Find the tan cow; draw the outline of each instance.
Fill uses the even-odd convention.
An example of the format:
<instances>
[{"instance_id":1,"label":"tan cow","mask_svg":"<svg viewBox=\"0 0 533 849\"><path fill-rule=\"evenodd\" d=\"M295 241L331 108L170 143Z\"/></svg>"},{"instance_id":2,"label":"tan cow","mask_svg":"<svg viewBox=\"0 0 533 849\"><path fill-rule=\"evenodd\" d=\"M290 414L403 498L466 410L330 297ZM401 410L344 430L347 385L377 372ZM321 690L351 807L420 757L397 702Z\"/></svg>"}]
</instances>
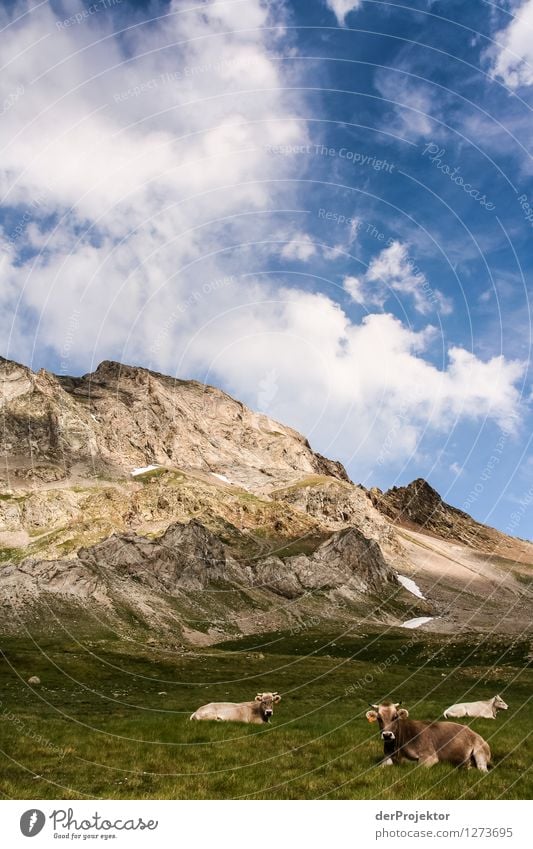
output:
<instances>
[{"instance_id":1,"label":"tan cow","mask_svg":"<svg viewBox=\"0 0 533 849\"><path fill-rule=\"evenodd\" d=\"M230 721L261 724L269 721L273 714L273 706L281 701L281 696L276 692L258 693L254 701L242 703L210 703L199 708L190 716L190 720L201 720Z\"/></svg>"},{"instance_id":2,"label":"tan cow","mask_svg":"<svg viewBox=\"0 0 533 849\"><path fill-rule=\"evenodd\" d=\"M495 719L497 715L497 710L505 710L509 707L498 694L495 697L486 701L481 701L466 703L455 704L446 709L443 715L448 718L473 717L491 719Z\"/></svg>"},{"instance_id":3,"label":"tan cow","mask_svg":"<svg viewBox=\"0 0 533 849\"><path fill-rule=\"evenodd\" d=\"M440 762L447 762L468 767L474 766L481 771L487 771L491 760L491 752L488 744L481 736L468 727L457 723L445 722L427 722L408 719L409 715L408 711L399 707L400 703L385 702L379 705L372 705L372 710L366 712L366 716L369 722L378 722L384 744L384 758L380 765L385 766L397 764L404 758L428 767Z\"/></svg>"}]
</instances>

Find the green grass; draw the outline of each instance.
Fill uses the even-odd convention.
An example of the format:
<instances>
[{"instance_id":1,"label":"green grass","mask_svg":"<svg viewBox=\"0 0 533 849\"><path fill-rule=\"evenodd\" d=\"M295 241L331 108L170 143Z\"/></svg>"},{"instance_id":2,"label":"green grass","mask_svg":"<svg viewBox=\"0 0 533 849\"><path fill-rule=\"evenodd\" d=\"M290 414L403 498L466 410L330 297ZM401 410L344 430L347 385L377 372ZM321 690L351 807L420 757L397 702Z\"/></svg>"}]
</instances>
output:
<instances>
[{"instance_id":1,"label":"green grass","mask_svg":"<svg viewBox=\"0 0 533 849\"><path fill-rule=\"evenodd\" d=\"M23 558L25 550L20 548L0 548L0 563L17 562Z\"/></svg>"},{"instance_id":2,"label":"green grass","mask_svg":"<svg viewBox=\"0 0 533 849\"><path fill-rule=\"evenodd\" d=\"M0 792L12 798L273 798L466 799L532 798L531 749L527 742L533 719L531 703L533 672L524 659L520 640L507 651L503 640L452 640L397 631L381 635L372 627L344 637L302 625L300 631L249 637L202 650L165 650L130 640L103 639L96 632L81 644L70 638L41 637L38 647L29 639L3 637L0 664ZM363 719L368 703L388 696L404 702L414 718L437 719L452 701L490 697L500 691L511 708L494 722L479 719L471 724L490 741L495 768L487 775L442 765L426 770L412 763L382 770L376 766L382 749L375 728ZM214 700L248 700L267 688L283 693L272 724L254 727L231 723L192 723L187 718L198 705ZM33 690L25 682L30 675L39 675L42 684Z\"/></svg>"},{"instance_id":3,"label":"green grass","mask_svg":"<svg viewBox=\"0 0 533 849\"><path fill-rule=\"evenodd\" d=\"M136 482L147 483L151 482L155 479L163 477L169 473L169 469L166 467L161 467L154 469L138 474L134 476L130 476L132 480Z\"/></svg>"}]
</instances>

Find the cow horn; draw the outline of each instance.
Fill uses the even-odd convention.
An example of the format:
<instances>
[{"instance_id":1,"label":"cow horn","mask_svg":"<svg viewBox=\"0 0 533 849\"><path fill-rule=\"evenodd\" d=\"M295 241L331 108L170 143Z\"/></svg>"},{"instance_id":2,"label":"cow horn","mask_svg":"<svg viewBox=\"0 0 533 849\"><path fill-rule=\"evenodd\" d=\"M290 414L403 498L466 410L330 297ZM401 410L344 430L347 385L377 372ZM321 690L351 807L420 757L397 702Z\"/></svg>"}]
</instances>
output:
<instances>
[{"instance_id":1,"label":"cow horn","mask_svg":"<svg viewBox=\"0 0 533 849\"><path fill-rule=\"evenodd\" d=\"M397 702L399 703L395 703L394 707L398 708L402 703L402 701Z\"/></svg>"},{"instance_id":2,"label":"cow horn","mask_svg":"<svg viewBox=\"0 0 533 849\"><path fill-rule=\"evenodd\" d=\"M379 706L375 704L371 703L368 703L370 707L374 709L374 710L378 710Z\"/></svg>"}]
</instances>

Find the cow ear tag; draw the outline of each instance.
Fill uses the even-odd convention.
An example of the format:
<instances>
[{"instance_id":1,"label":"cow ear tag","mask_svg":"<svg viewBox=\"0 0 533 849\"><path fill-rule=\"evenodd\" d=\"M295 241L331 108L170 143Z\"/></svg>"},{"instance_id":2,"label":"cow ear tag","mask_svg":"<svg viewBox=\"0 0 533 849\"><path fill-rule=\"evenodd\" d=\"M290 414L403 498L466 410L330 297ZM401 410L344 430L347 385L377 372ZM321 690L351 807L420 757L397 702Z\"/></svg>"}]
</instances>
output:
<instances>
[{"instance_id":1,"label":"cow ear tag","mask_svg":"<svg viewBox=\"0 0 533 849\"><path fill-rule=\"evenodd\" d=\"M371 723L376 721L377 717L374 711L368 711L366 714L367 721Z\"/></svg>"}]
</instances>

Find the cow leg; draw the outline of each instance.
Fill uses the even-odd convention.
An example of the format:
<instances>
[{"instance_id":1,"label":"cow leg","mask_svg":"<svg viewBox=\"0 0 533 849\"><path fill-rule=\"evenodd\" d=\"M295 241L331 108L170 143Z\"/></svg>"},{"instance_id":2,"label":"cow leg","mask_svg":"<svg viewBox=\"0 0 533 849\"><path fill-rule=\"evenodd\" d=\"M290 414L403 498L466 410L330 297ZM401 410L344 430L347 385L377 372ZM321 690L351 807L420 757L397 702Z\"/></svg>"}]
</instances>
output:
<instances>
[{"instance_id":1,"label":"cow leg","mask_svg":"<svg viewBox=\"0 0 533 849\"><path fill-rule=\"evenodd\" d=\"M438 763L439 759L435 753L430 755L422 756L418 759L418 764L428 768Z\"/></svg>"},{"instance_id":2,"label":"cow leg","mask_svg":"<svg viewBox=\"0 0 533 849\"><path fill-rule=\"evenodd\" d=\"M490 750L487 744L481 745L475 748L473 752L473 757L476 768L483 772L488 772L488 765L490 761Z\"/></svg>"}]
</instances>

